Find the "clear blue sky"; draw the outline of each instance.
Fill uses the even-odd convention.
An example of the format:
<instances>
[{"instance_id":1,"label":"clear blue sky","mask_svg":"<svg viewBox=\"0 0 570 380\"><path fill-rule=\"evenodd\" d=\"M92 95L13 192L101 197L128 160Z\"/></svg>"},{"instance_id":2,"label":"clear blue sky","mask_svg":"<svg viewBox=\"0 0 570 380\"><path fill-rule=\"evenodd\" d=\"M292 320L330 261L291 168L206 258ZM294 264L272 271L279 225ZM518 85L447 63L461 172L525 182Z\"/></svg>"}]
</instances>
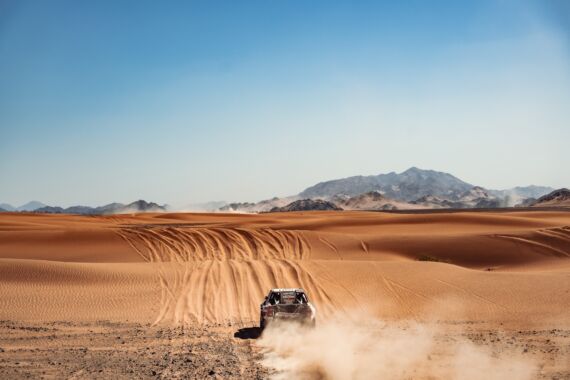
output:
<instances>
[{"instance_id":1,"label":"clear blue sky","mask_svg":"<svg viewBox=\"0 0 570 380\"><path fill-rule=\"evenodd\" d=\"M34 198L52 205L96 205L116 201L127 202L141 198L162 203L181 204L211 200L248 201L293 194L318 181L354 175L399 171L415 166L449 172L469 182L490 188L504 188L531 183L559 187L570 185L570 2L565 0L389 1L284 1L50 1L0 0L0 201L18 205Z\"/></svg>"}]
</instances>

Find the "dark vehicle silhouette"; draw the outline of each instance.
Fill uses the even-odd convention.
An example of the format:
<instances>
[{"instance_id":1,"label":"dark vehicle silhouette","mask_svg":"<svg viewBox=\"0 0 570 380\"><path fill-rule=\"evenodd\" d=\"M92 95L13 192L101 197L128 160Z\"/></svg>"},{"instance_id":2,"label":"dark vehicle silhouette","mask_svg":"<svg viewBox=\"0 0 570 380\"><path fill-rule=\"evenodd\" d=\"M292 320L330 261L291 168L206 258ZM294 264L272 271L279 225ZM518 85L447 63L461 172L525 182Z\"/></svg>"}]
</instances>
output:
<instances>
[{"instance_id":1,"label":"dark vehicle silhouette","mask_svg":"<svg viewBox=\"0 0 570 380\"><path fill-rule=\"evenodd\" d=\"M316 309L309 301L307 296L304 290L299 288L278 288L276 289L271 289L263 302L260 306L260 328L263 329L270 323L277 320L285 320L296 321L313 326L316 324Z\"/></svg>"}]
</instances>

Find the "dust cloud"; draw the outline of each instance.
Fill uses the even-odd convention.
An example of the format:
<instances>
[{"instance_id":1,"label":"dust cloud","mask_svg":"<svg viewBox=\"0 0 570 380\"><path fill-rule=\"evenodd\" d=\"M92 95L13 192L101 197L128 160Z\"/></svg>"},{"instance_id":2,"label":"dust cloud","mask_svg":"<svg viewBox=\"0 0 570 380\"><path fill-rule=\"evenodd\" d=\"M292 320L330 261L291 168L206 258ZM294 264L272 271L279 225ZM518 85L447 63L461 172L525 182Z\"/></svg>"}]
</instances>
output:
<instances>
[{"instance_id":1,"label":"dust cloud","mask_svg":"<svg viewBox=\"0 0 570 380\"><path fill-rule=\"evenodd\" d=\"M466 338L447 335L435 324L411 322L401 323L391 323L343 317L331 319L313 328L301 326L291 323L276 323L266 329L258 343L264 354L263 364L273 370L272 378L277 379L332 379L336 380L355 379L435 379L440 378L473 380L478 379L495 380L509 378L523 380L532 378L536 372L535 364L507 354L496 355L485 347L476 345Z\"/></svg>"}]
</instances>

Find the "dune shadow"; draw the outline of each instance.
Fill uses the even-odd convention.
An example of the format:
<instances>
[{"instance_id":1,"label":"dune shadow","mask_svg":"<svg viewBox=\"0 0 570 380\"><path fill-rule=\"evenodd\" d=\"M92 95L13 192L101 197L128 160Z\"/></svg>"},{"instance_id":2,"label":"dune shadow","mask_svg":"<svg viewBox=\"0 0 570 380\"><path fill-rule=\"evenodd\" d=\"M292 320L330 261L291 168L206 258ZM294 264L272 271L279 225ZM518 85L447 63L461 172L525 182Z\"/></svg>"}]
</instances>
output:
<instances>
[{"instance_id":1,"label":"dune shadow","mask_svg":"<svg viewBox=\"0 0 570 380\"><path fill-rule=\"evenodd\" d=\"M248 327L246 328L242 328L235 332L234 335L235 338L244 339L258 339L261 335L262 331L261 328L257 327Z\"/></svg>"}]
</instances>

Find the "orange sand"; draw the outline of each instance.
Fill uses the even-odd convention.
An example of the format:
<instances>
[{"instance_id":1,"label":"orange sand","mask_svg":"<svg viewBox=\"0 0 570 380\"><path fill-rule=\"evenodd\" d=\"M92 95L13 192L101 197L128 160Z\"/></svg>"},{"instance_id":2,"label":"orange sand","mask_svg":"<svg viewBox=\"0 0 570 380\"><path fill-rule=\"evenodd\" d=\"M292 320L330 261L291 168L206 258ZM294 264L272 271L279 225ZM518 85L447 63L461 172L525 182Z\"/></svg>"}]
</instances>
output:
<instances>
[{"instance_id":1,"label":"orange sand","mask_svg":"<svg viewBox=\"0 0 570 380\"><path fill-rule=\"evenodd\" d=\"M381 318L492 321L530 325L545 323L570 325L570 212L466 212L455 213L402 214L373 212L315 212L248 215L242 214L149 214L102 216L43 215L6 213L0 214L0 320L38 321L60 320L79 321L112 320L176 324L202 322L246 323L258 320L258 304L270 287L304 287L317 307L320 319L338 313L357 313ZM419 257L440 262L418 261Z\"/></svg>"}]
</instances>

